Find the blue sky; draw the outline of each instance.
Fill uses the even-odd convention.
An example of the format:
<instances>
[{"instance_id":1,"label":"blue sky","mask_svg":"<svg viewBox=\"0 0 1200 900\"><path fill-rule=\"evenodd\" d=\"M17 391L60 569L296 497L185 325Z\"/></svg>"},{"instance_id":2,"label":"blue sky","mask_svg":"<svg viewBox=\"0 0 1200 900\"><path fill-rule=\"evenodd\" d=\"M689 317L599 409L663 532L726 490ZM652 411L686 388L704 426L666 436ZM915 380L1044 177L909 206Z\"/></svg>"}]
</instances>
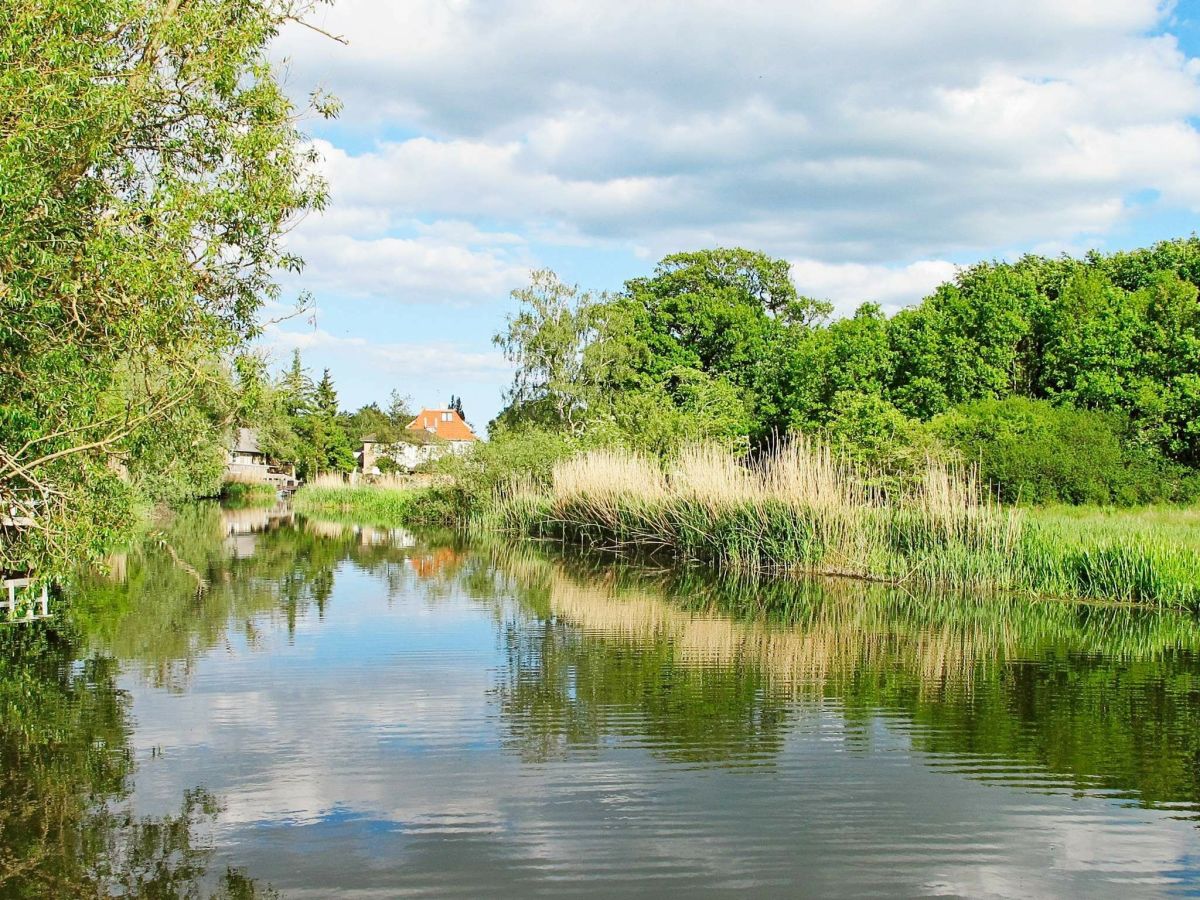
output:
<instances>
[{"instance_id":1,"label":"blue sky","mask_svg":"<svg viewBox=\"0 0 1200 900\"><path fill-rule=\"evenodd\" d=\"M344 100L339 120L309 123L331 191L330 208L299 223L288 240L308 261L303 275L284 282L290 296L307 289L315 300L314 314L269 327L263 343L280 365L297 346L312 369L331 368L345 407L386 400L392 388L429 407L461 394L468 417L481 427L499 410L510 371L489 341L513 306L508 294L542 266L586 287L616 289L669 252L721 245L746 245L789 260L799 290L833 300L841 314L870 299L892 310L917 301L959 265L984 258L1134 246L1193 232L1200 201L1200 0L1166 4L1153 0L1016 0L1003 4L861 0L778 2L516 0L343 0L314 12L313 23L348 40L348 47L296 26L283 33L275 48L296 98L321 85Z\"/></svg>"}]
</instances>

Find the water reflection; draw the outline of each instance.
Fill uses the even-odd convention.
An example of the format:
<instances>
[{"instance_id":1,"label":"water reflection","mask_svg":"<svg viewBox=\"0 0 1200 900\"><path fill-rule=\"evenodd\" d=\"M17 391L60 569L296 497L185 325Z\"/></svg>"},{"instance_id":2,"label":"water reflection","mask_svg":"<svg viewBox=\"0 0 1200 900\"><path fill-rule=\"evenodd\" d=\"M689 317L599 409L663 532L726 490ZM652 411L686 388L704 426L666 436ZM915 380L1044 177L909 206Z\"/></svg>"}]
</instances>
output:
<instances>
[{"instance_id":1,"label":"water reflection","mask_svg":"<svg viewBox=\"0 0 1200 900\"><path fill-rule=\"evenodd\" d=\"M298 518L285 508L225 510L209 505L183 510L102 574L87 575L69 601L69 617L4 634L0 793L0 894L255 895L267 887L308 895L670 893L1109 894L1168 892L1197 886L1200 800L1200 625L1167 611L919 595L851 582L744 584L545 551Z\"/></svg>"},{"instance_id":2,"label":"water reflection","mask_svg":"<svg viewBox=\"0 0 1200 900\"><path fill-rule=\"evenodd\" d=\"M72 617L96 649L120 659L138 664L155 685L185 691L197 661L225 642L230 632L240 632L252 641L265 629L281 623L291 636L310 606L323 618L331 598L335 568L349 556L363 570L388 577L398 549L413 547L415 539L404 529L379 529L309 520L299 522L286 507L225 509L213 504L197 504L173 513L148 539L115 560L105 573L85 573L73 602Z\"/></svg>"},{"instance_id":3,"label":"water reflection","mask_svg":"<svg viewBox=\"0 0 1200 900\"><path fill-rule=\"evenodd\" d=\"M79 657L77 644L66 633L41 623L0 629L0 892L10 897L71 897L119 895L143 897L259 897L275 895L235 867L209 873L213 848L201 831L219 815L219 802L202 787L184 792L177 812L159 816L136 816L127 806L133 768L129 746L131 726L128 698L115 684L116 666L111 658Z\"/></svg>"},{"instance_id":4,"label":"water reflection","mask_svg":"<svg viewBox=\"0 0 1200 900\"><path fill-rule=\"evenodd\" d=\"M1124 607L922 595L853 582L744 584L610 566L509 556L499 562L539 613L539 628L508 628L508 667L499 694L517 746L532 759L592 745L636 722L651 749L673 756L718 762L770 760L788 718L835 707L845 726L848 748L869 747L873 722L883 714L933 766L996 782L1118 796L1195 818L1200 808L1200 626L1192 616Z\"/></svg>"}]
</instances>

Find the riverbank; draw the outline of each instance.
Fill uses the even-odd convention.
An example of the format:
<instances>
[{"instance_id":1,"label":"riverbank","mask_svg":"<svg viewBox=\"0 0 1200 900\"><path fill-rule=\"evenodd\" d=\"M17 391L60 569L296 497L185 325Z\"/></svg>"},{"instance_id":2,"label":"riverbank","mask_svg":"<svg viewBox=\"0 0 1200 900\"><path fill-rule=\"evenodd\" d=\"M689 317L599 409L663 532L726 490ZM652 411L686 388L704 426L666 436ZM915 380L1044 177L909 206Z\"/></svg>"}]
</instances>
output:
<instances>
[{"instance_id":1,"label":"riverbank","mask_svg":"<svg viewBox=\"0 0 1200 900\"><path fill-rule=\"evenodd\" d=\"M841 464L827 449L797 443L784 448L760 467L746 467L734 456L712 447L684 451L670 466L624 451L595 451L560 462L547 483L519 482L496 494L485 507L467 508L444 486L401 484L365 486L313 485L296 495L297 510L314 514L350 515L375 524L439 524L505 532L610 551L661 555L742 575L824 575L883 582L1046 597L1112 600L1200 610L1200 511L1163 508L1134 511L1063 507L1020 509L999 505L968 472L932 464L904 490L882 495L869 479Z\"/></svg>"},{"instance_id":2,"label":"riverbank","mask_svg":"<svg viewBox=\"0 0 1200 900\"><path fill-rule=\"evenodd\" d=\"M384 476L371 483L348 484L339 477L324 477L302 486L293 497L293 508L299 513L310 516L350 519L359 523L387 527L401 525L422 525L451 527L457 524L456 517L442 496L445 483L426 477Z\"/></svg>"},{"instance_id":3,"label":"riverbank","mask_svg":"<svg viewBox=\"0 0 1200 900\"><path fill-rule=\"evenodd\" d=\"M702 562L725 570L754 574L816 574L994 592L998 591L1067 598L1107 599L1200 609L1200 555L1163 524L1122 518L1073 520L1058 511L1031 513L992 502L970 474L931 464L909 489L881 498L869 481L843 466L826 450L797 444L785 448L756 470L741 466L735 458L710 448L684 453L668 471L632 453L591 453L559 464L548 490L514 490L499 506L505 525L530 535L608 549L657 548L683 560Z\"/></svg>"},{"instance_id":4,"label":"riverbank","mask_svg":"<svg viewBox=\"0 0 1200 900\"><path fill-rule=\"evenodd\" d=\"M241 507L268 506L273 504L279 499L279 493L275 485L259 482L227 481L222 484L219 498L221 503L229 507Z\"/></svg>"}]
</instances>

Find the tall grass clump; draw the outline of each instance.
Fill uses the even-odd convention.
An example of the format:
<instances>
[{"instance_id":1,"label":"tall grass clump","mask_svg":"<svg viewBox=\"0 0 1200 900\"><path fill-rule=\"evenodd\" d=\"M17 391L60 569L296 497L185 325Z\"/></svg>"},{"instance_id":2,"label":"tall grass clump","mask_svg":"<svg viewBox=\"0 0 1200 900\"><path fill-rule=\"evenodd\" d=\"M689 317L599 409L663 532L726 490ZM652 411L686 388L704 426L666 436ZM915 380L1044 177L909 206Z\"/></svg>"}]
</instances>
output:
<instances>
[{"instance_id":1,"label":"tall grass clump","mask_svg":"<svg viewBox=\"0 0 1200 900\"><path fill-rule=\"evenodd\" d=\"M883 490L879 479L842 460L827 447L799 439L781 445L751 463L713 445L686 448L666 462L625 450L593 450L557 462L548 482L513 483L495 494L493 522L508 530L597 548L666 553L677 559L706 563L735 572L764 573L799 572L1068 597L1101 598L1200 607L1200 557L1185 548L1140 532L1134 540L1072 538L1060 526L1028 521L1023 513L997 503L973 470L931 459L909 482Z\"/></svg>"},{"instance_id":2,"label":"tall grass clump","mask_svg":"<svg viewBox=\"0 0 1200 900\"><path fill-rule=\"evenodd\" d=\"M972 475L930 462L928 471L907 491L885 495L872 485L872 480L839 461L829 448L798 440L781 445L759 462L749 465L720 447L702 445L684 449L666 465L632 452L616 450L591 451L566 460L554 467L551 485L540 505L523 492L524 509L541 511L542 519L526 523L525 531L593 546L668 550L676 556L738 570L767 572L797 570L893 580L921 580L979 584L1002 575L1000 562L1010 551L1017 531L1013 517L991 502Z\"/></svg>"},{"instance_id":3,"label":"tall grass clump","mask_svg":"<svg viewBox=\"0 0 1200 900\"><path fill-rule=\"evenodd\" d=\"M1200 609L1200 535L1195 511L1180 511L1175 515L1126 513L1122 515L1065 515L1042 511L1032 514L1022 545L1022 558L1032 590L1044 594L1090 597Z\"/></svg>"}]
</instances>

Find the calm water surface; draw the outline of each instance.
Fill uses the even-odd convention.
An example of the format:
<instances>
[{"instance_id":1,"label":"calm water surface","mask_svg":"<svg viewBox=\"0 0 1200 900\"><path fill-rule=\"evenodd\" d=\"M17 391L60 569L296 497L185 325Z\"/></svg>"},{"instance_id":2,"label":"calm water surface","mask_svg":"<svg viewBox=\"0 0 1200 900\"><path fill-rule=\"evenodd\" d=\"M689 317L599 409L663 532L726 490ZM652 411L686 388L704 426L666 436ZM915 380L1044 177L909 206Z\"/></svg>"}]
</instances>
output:
<instances>
[{"instance_id":1,"label":"calm water surface","mask_svg":"<svg viewBox=\"0 0 1200 900\"><path fill-rule=\"evenodd\" d=\"M1200 893L1200 626L1189 617L1116 608L929 596L845 583L752 586L557 555L522 546L469 546L392 531L295 519L287 514L199 507L183 511L145 546L115 559L110 577L92 577L54 623L3 627L0 745L0 896L74 896L114 890L149 896L308 897L650 895L1124 897Z\"/></svg>"}]
</instances>

